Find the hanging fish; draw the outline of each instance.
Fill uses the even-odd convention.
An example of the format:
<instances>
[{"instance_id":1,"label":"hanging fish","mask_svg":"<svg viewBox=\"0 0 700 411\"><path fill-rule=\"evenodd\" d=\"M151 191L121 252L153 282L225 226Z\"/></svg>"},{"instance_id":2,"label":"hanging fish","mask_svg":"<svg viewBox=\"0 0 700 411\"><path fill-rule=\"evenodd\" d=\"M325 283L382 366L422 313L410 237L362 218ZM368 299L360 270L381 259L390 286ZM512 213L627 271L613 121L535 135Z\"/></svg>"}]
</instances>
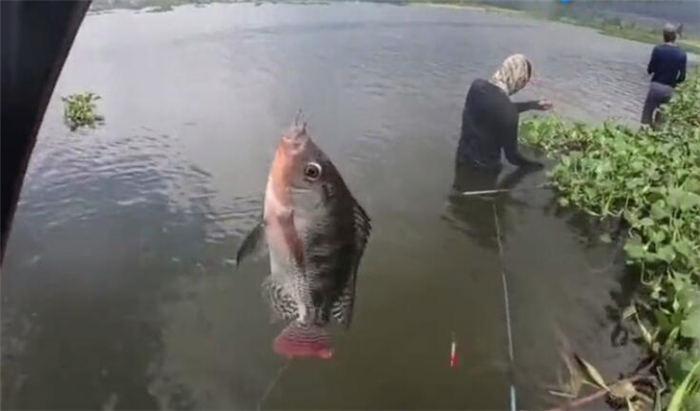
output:
<instances>
[{"instance_id":1,"label":"hanging fish","mask_svg":"<svg viewBox=\"0 0 700 411\"><path fill-rule=\"evenodd\" d=\"M237 253L237 264L264 243L268 246L271 272L263 284L264 295L269 299L274 316L290 322L274 341L273 348L278 354L290 357L314 357L328 359L334 354L326 328L333 322L349 328L352 319L357 271L371 231L370 218L350 192L335 166L308 135L306 123L299 125L298 121L284 134L276 150L268 178L261 221L245 239Z\"/></svg>"}]
</instances>

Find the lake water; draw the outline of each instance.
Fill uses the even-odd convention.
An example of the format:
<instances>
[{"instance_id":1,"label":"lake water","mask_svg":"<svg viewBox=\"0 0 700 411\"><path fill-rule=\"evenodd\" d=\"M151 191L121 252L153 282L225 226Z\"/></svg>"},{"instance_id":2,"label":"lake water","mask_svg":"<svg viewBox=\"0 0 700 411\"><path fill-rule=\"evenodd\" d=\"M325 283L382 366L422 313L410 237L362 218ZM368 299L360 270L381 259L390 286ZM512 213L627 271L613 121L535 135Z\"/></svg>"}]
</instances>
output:
<instances>
[{"instance_id":1,"label":"lake water","mask_svg":"<svg viewBox=\"0 0 700 411\"><path fill-rule=\"evenodd\" d=\"M498 14L433 7L401 7L361 3L326 6L262 5L245 4L179 8L165 14L123 11L86 17L45 117L17 213L2 279L2 407L8 409L507 409L513 383L519 409L539 409L557 403L547 392L563 368L557 351L559 334L610 379L636 364L637 348L611 344L616 315L630 291L619 246L600 244L596 228L580 216L557 208L550 190L523 190L493 198L451 198L453 163L465 94L472 79L489 76L507 55L522 51L533 60L539 82L518 94L516 101L547 96L561 114L590 122L613 117L636 122L648 82L644 69L652 46L598 35L592 30ZM287 361L273 354L272 341L279 330L260 295L260 284L268 268L264 260L234 270L231 262L245 233L255 224L274 146L299 109L303 108L312 136L337 165L353 193L372 218L374 229L360 271L354 326L337 340L337 357L332 361ZM96 91L107 124L95 131L72 133L63 125L61 96L85 90ZM510 361L502 272L507 281L514 361ZM451 370L448 359L452 335L456 337L461 366ZM542 171L520 179L519 187L533 187L547 180Z\"/></svg>"}]
</instances>

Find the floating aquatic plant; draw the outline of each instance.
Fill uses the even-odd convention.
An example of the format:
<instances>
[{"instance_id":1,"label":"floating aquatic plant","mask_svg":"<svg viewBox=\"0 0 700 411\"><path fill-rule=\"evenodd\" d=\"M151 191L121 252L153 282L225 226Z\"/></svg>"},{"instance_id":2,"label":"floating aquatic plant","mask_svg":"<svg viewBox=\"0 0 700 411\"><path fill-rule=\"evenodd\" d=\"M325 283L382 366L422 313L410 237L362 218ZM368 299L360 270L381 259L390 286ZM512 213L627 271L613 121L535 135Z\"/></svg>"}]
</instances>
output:
<instances>
[{"instance_id":1,"label":"floating aquatic plant","mask_svg":"<svg viewBox=\"0 0 700 411\"><path fill-rule=\"evenodd\" d=\"M628 262L638 270L644 290L624 315L635 323L659 369L663 382L673 390L683 390L682 400L673 400L673 410L700 410L700 383L681 385L700 358L700 71L694 71L678 89L670 103L662 108L660 123L653 129L644 126L637 130L610 122L597 127L567 122L552 116L535 118L524 123L523 134L527 143L560 160L548 174L558 192L560 206L572 207L602 218L620 218L627 224L629 234L625 246Z\"/></svg>"},{"instance_id":2,"label":"floating aquatic plant","mask_svg":"<svg viewBox=\"0 0 700 411\"><path fill-rule=\"evenodd\" d=\"M104 122L104 118L100 115L96 113L97 109L95 102L101 98L94 93L90 92L71 94L67 97L61 97L64 104L64 121L71 131L86 127L95 128Z\"/></svg>"}]
</instances>

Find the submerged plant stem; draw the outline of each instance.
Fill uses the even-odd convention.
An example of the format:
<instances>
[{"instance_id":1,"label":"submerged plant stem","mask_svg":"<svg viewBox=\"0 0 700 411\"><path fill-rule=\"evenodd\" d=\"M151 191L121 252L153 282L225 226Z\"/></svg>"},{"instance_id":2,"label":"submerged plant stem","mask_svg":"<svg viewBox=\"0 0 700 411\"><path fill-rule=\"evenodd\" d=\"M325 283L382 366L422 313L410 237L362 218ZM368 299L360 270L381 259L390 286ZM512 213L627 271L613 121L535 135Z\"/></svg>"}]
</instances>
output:
<instances>
[{"instance_id":1,"label":"submerged plant stem","mask_svg":"<svg viewBox=\"0 0 700 411\"><path fill-rule=\"evenodd\" d=\"M609 391L605 389L600 389L595 392L586 396L578 398L572 401L565 405L545 410L546 411L571 411L597 400L603 398L608 395ZM616 383L620 384L625 383L633 383L648 377L638 375L620 380Z\"/></svg>"}]
</instances>

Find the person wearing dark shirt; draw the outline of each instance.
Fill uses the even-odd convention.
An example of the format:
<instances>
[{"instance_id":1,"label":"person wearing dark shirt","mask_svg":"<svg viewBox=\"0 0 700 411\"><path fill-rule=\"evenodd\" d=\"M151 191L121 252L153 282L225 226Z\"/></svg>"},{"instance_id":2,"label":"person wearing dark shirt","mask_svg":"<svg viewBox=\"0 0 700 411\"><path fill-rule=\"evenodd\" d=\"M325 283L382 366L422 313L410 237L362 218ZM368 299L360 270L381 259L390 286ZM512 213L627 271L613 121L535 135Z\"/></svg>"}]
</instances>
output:
<instances>
[{"instance_id":1,"label":"person wearing dark shirt","mask_svg":"<svg viewBox=\"0 0 700 411\"><path fill-rule=\"evenodd\" d=\"M459 176L460 181L474 181L474 190L494 188L484 181L495 182L502 167L500 155L503 151L508 162L516 166L533 170L543 168L542 164L524 157L519 151L517 139L518 135L519 113L529 110L548 110L552 106L547 100L513 103L509 97L521 89L530 81L532 74L532 64L523 54L509 56L489 81L479 79L473 80L467 95L462 115L462 128L456 156L456 173L468 172L473 176L469 179Z\"/></svg>"},{"instance_id":2,"label":"person wearing dark shirt","mask_svg":"<svg viewBox=\"0 0 700 411\"><path fill-rule=\"evenodd\" d=\"M658 45L653 49L647 70L652 76L649 90L645 101L641 120L642 124L653 125L654 121L654 114L661 105L669 102L673 94L673 91L676 85L684 81L686 76L687 54L675 43L676 37L676 27L668 24L664 26L663 32L664 44Z\"/></svg>"}]
</instances>

